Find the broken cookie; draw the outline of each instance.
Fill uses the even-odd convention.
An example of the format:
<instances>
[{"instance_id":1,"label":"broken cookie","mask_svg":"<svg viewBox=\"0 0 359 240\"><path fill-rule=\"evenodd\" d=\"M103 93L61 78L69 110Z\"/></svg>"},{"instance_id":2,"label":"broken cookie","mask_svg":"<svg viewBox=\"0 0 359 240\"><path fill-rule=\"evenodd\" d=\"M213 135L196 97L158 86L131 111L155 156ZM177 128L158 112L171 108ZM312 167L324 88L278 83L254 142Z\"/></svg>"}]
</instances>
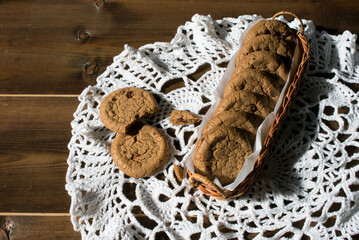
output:
<instances>
[{"instance_id":1,"label":"broken cookie","mask_svg":"<svg viewBox=\"0 0 359 240\"><path fill-rule=\"evenodd\" d=\"M147 91L139 88L133 87L127 87L115 91L106 96L106 97L102 102L100 108L100 118L103 124L109 129L116 132L122 133L126 133L129 128L137 121L142 118L148 118L152 116L160 110L157 103L153 96Z\"/></svg>"},{"instance_id":2,"label":"broken cookie","mask_svg":"<svg viewBox=\"0 0 359 240\"><path fill-rule=\"evenodd\" d=\"M202 120L197 116L190 112L185 110L173 110L170 116L169 120L174 126L183 125L193 124L197 123Z\"/></svg>"},{"instance_id":3,"label":"broken cookie","mask_svg":"<svg viewBox=\"0 0 359 240\"><path fill-rule=\"evenodd\" d=\"M159 111L157 103L151 94L147 91L139 88L131 87L127 87L115 91L109 94L102 102L100 108L100 118L104 125L111 130L117 132L117 134L111 145L111 155L116 166L128 176L138 178L147 177L156 173L164 167L169 158L169 146L167 138L156 128L152 126L143 124L140 120L143 118L147 118L152 116Z\"/></svg>"},{"instance_id":4,"label":"broken cookie","mask_svg":"<svg viewBox=\"0 0 359 240\"><path fill-rule=\"evenodd\" d=\"M136 134L118 133L115 138L111 146L111 155L117 167L127 175L132 177L139 178L147 177L152 175L163 169L169 158L169 145L165 136L155 127L147 125L143 125Z\"/></svg>"}]
</instances>

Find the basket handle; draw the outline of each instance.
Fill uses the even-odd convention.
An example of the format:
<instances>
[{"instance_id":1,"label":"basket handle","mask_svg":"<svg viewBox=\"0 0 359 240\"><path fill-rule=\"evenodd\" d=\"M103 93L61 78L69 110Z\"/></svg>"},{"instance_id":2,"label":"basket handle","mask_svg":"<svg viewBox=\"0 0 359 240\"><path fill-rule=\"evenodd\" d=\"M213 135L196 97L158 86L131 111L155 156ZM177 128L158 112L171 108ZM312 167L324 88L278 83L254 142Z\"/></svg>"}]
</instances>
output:
<instances>
[{"instance_id":1,"label":"basket handle","mask_svg":"<svg viewBox=\"0 0 359 240\"><path fill-rule=\"evenodd\" d=\"M192 187L197 188L199 184L198 182L202 182L205 185L211 188L216 192L220 194L223 199L227 199L228 197L228 195L219 187L214 183L205 177L197 173L195 173L191 175L189 179L189 183L190 183Z\"/></svg>"},{"instance_id":2,"label":"basket handle","mask_svg":"<svg viewBox=\"0 0 359 240\"><path fill-rule=\"evenodd\" d=\"M274 20L277 16L282 15L290 15L298 19L300 23L301 28L300 33L303 34L304 34L304 26L302 20L295 14L291 12L287 11L281 11L277 13L272 17L272 20Z\"/></svg>"}]
</instances>

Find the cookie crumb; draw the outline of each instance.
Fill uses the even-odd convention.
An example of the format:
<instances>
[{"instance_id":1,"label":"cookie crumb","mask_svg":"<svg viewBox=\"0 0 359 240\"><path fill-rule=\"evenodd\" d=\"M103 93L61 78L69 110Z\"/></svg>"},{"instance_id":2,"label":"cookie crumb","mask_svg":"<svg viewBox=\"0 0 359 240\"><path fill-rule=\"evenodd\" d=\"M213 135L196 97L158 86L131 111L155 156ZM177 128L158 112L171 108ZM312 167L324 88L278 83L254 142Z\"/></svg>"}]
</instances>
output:
<instances>
[{"instance_id":1,"label":"cookie crumb","mask_svg":"<svg viewBox=\"0 0 359 240\"><path fill-rule=\"evenodd\" d=\"M174 171L175 175L180 182L182 182L182 181L184 178L184 171L182 167L178 165L174 164Z\"/></svg>"},{"instance_id":2,"label":"cookie crumb","mask_svg":"<svg viewBox=\"0 0 359 240\"><path fill-rule=\"evenodd\" d=\"M173 110L169 119L171 123L175 126L182 125L194 124L200 122L201 120L199 117L192 113L188 111L184 110Z\"/></svg>"}]
</instances>

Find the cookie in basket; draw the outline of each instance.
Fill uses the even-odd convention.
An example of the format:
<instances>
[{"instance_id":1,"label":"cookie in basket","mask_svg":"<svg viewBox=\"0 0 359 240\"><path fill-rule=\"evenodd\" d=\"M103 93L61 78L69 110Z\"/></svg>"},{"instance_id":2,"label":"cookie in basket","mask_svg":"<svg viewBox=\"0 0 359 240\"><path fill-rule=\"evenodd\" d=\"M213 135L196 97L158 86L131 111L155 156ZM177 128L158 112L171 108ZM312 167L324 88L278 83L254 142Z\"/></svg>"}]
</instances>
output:
<instances>
[{"instance_id":1,"label":"cookie in basket","mask_svg":"<svg viewBox=\"0 0 359 240\"><path fill-rule=\"evenodd\" d=\"M275 106L275 102L271 100L266 96L257 94L247 91L238 91L231 94L232 95L228 95L221 100L216 109L214 116L222 112L232 110L236 112L242 112L246 113L251 114L258 118L262 121L267 117L270 112L272 112Z\"/></svg>"},{"instance_id":2,"label":"cookie in basket","mask_svg":"<svg viewBox=\"0 0 359 240\"><path fill-rule=\"evenodd\" d=\"M160 110L157 103L153 96L147 91L139 88L133 87L127 87L115 91L106 96L102 102L100 106L100 118L103 124L109 129L116 132L122 133L126 133L131 126L141 118L147 118L152 116Z\"/></svg>"},{"instance_id":3,"label":"cookie in basket","mask_svg":"<svg viewBox=\"0 0 359 240\"><path fill-rule=\"evenodd\" d=\"M275 77L279 77L279 78L282 82L286 82L288 75L289 68L286 65L279 57L279 56L274 53L269 52L265 51L256 51L258 52L253 52L247 55L242 58L241 59L240 65L236 65L238 69L255 69L259 71L263 71L268 73L274 76Z\"/></svg>"},{"instance_id":4,"label":"cookie in basket","mask_svg":"<svg viewBox=\"0 0 359 240\"><path fill-rule=\"evenodd\" d=\"M195 171L211 180L218 179L223 186L233 182L241 170L245 160L252 152L252 148L250 143L248 140L246 131L239 131L236 129L222 124L221 126L214 128L202 135L197 144L193 160Z\"/></svg>"},{"instance_id":5,"label":"cookie in basket","mask_svg":"<svg viewBox=\"0 0 359 240\"><path fill-rule=\"evenodd\" d=\"M270 75L260 71L253 69L247 69L243 70L235 71L225 87L223 95L224 97L233 93L237 91L250 91L262 95L266 95L270 97L273 101L277 102L281 91L284 85L283 81L278 81L278 79Z\"/></svg>"},{"instance_id":6,"label":"cookie in basket","mask_svg":"<svg viewBox=\"0 0 359 240\"><path fill-rule=\"evenodd\" d=\"M118 133L115 138L111 146L111 155L116 166L127 175L136 178L144 178L152 175L163 169L169 158L169 145L167 139L161 132L161 131L154 127L149 125L140 125L135 133L128 134L124 133Z\"/></svg>"},{"instance_id":7,"label":"cookie in basket","mask_svg":"<svg viewBox=\"0 0 359 240\"><path fill-rule=\"evenodd\" d=\"M281 57L283 61L284 61L288 68L290 68L291 63L294 52L294 48L293 50L286 41L279 37L275 35L260 35L255 37L248 39L243 44L239 51L238 56L236 60L236 64L239 65L243 57L253 52L260 51L266 51L274 53Z\"/></svg>"},{"instance_id":8,"label":"cookie in basket","mask_svg":"<svg viewBox=\"0 0 359 240\"><path fill-rule=\"evenodd\" d=\"M268 35L277 36L281 38L287 42L291 49L294 49L296 45L297 41L296 35L294 30L291 29L288 25L281 21L272 19L273 20L262 20L257 23L248 31L246 35L245 40L246 41L249 39L255 38L257 36L264 35Z\"/></svg>"},{"instance_id":9,"label":"cookie in basket","mask_svg":"<svg viewBox=\"0 0 359 240\"><path fill-rule=\"evenodd\" d=\"M257 129L261 122L260 119L256 118L254 115L243 112L236 112L231 110L229 111L224 111L214 116L207 122L202 131L202 134L206 134L205 133L219 127L223 125L236 129L239 131L245 129L248 133L247 137L251 145L253 146L256 135Z\"/></svg>"}]
</instances>

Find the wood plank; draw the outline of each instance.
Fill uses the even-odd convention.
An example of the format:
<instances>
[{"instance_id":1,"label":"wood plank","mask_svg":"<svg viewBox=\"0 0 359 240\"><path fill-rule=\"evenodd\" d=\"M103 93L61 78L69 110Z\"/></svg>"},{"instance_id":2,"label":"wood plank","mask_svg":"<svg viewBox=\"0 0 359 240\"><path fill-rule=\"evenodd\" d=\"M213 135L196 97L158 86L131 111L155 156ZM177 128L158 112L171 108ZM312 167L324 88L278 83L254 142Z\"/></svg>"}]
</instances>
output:
<instances>
[{"instance_id":1,"label":"wood plank","mask_svg":"<svg viewBox=\"0 0 359 240\"><path fill-rule=\"evenodd\" d=\"M73 119L73 115L79 102L76 97L0 97L0 170L0 212L20 212L59 213L68 212L71 200L64 187L68 153L67 145L71 137L71 128L70 123Z\"/></svg>"},{"instance_id":2,"label":"wood plank","mask_svg":"<svg viewBox=\"0 0 359 240\"><path fill-rule=\"evenodd\" d=\"M80 239L82 235L78 232L74 231L74 229L69 216L16 216L8 215L6 216L0 215L0 240L1 240L1 229L4 229L10 240L37 239L35 240L61 239L59 240L68 239ZM145 228L152 229L157 225L155 222L144 215L140 214L135 216L136 218ZM155 239L169 239L165 232L161 232L156 235Z\"/></svg>"},{"instance_id":3,"label":"wood plank","mask_svg":"<svg viewBox=\"0 0 359 240\"><path fill-rule=\"evenodd\" d=\"M235 17L245 14L256 14L268 17L281 10L293 11L303 18L312 19L317 26L321 26L332 33L340 33L347 29L355 33L359 33L359 26L358 3L353 0L329 1L311 1L307 0L293 1L283 1L279 0L269 1L260 0L252 1L189 1L161 0L157 1L137 0L132 1L124 0L107 0L103 7L97 7L95 1L90 0L64 1L21 1L0 1L0 93L34 93L79 94L87 85L95 83L96 78L112 61L113 57L121 52L125 43L138 48L145 44L160 41L170 41L176 33L177 27L190 20L195 13L206 15L210 14L214 19L220 19L224 17Z\"/></svg>"},{"instance_id":4,"label":"wood plank","mask_svg":"<svg viewBox=\"0 0 359 240\"><path fill-rule=\"evenodd\" d=\"M81 237L80 233L75 231L74 230L69 216L0 216L0 240L1 240L2 234L1 230L3 228L9 240L35 239L40 240L50 239L80 239ZM150 222L146 216L135 216L145 228L152 229L157 225ZM254 239L259 233L254 233L244 232L245 239ZM161 232L155 236L156 239L169 239L165 232ZM218 230L223 233L230 232L236 232L221 225ZM269 237L274 235L278 230L266 232L263 235ZM193 239L199 238L200 234L193 234ZM358 239L359 235L358 234L350 236L354 239ZM187 219L196 223L196 217ZM292 235L289 233L284 233L281 237L287 237L287 234ZM205 220L205 225L209 224L208 220Z\"/></svg>"},{"instance_id":5,"label":"wood plank","mask_svg":"<svg viewBox=\"0 0 359 240\"><path fill-rule=\"evenodd\" d=\"M80 239L81 237L80 233L74 231L71 221L69 216L65 217L66 216L57 217L59 216L0 216L0 229L4 229L7 233L10 240L35 239L39 240L56 239Z\"/></svg>"}]
</instances>

